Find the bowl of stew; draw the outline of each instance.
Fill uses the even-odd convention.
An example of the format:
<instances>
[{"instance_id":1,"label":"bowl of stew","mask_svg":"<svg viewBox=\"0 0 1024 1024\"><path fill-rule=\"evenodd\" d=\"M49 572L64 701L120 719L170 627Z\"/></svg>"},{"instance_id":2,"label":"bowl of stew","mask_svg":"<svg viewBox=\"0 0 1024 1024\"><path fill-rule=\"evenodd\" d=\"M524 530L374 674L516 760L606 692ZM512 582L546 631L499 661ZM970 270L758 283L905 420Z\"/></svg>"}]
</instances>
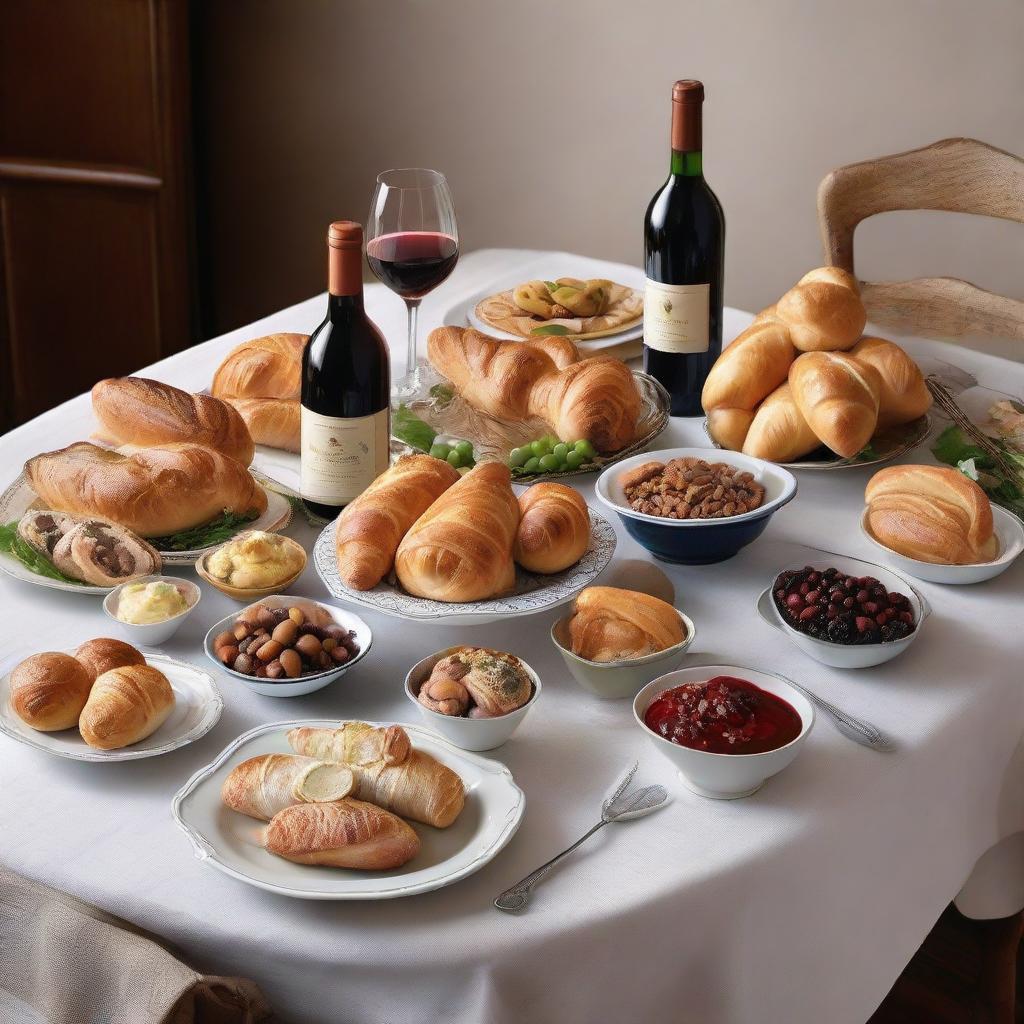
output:
<instances>
[{"instance_id":1,"label":"bowl of stew","mask_svg":"<svg viewBox=\"0 0 1024 1024\"><path fill-rule=\"evenodd\" d=\"M754 794L768 779L782 771L796 758L814 724L814 709L808 700L782 676L735 665L706 665L677 670L651 681L634 697L633 712L638 725L659 752L673 764L685 785L699 795L714 799L736 799Z\"/></svg>"}]
</instances>

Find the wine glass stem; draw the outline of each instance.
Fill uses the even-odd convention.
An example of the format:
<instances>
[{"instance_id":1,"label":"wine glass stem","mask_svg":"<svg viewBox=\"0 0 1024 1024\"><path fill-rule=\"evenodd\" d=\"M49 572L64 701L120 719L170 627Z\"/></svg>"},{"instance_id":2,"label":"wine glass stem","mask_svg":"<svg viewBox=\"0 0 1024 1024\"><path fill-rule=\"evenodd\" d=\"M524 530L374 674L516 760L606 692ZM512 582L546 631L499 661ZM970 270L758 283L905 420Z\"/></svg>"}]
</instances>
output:
<instances>
[{"instance_id":1,"label":"wine glass stem","mask_svg":"<svg viewBox=\"0 0 1024 1024\"><path fill-rule=\"evenodd\" d=\"M417 357L417 340L419 299L406 301L408 316L408 335L407 352L406 375L410 377L416 375L418 370Z\"/></svg>"}]
</instances>

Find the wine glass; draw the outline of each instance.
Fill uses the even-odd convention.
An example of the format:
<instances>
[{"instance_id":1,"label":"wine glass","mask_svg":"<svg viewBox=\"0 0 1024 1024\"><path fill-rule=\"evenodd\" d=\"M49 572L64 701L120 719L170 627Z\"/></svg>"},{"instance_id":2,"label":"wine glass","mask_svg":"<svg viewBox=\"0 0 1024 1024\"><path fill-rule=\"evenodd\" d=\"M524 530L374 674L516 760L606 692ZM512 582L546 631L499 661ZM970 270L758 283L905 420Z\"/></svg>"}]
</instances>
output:
<instances>
[{"instance_id":1,"label":"wine glass","mask_svg":"<svg viewBox=\"0 0 1024 1024\"><path fill-rule=\"evenodd\" d=\"M384 171L378 175L368 218L366 252L368 264L376 277L405 300L408 313L408 345L405 377L392 386L392 396L400 398L413 397L420 389L420 363L417 356L417 313L422 298L447 278L458 260L458 239L455 210L446 178L440 172L423 168L402 168Z\"/></svg>"}]
</instances>

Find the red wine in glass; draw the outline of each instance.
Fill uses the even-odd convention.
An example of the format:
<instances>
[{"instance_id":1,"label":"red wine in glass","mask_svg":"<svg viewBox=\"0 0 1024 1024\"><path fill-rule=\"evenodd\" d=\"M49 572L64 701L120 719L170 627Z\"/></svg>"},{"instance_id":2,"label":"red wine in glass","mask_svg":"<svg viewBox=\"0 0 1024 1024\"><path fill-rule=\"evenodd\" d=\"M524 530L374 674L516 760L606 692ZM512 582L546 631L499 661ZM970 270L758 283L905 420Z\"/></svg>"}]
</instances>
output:
<instances>
[{"instance_id":1,"label":"red wine in glass","mask_svg":"<svg viewBox=\"0 0 1024 1024\"><path fill-rule=\"evenodd\" d=\"M375 276L390 289L405 299L419 299L431 291L446 279L455 267L458 259L458 242L449 235L434 231L401 231L372 238L367 245L366 254L369 265Z\"/></svg>"}]
</instances>

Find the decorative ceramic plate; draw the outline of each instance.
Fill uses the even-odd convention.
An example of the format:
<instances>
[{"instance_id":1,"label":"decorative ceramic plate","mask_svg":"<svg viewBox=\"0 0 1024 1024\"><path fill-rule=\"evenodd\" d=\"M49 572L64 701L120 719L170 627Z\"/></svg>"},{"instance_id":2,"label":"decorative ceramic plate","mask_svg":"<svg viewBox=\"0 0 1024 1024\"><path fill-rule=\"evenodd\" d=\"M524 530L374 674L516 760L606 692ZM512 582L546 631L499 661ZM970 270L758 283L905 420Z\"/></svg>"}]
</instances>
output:
<instances>
[{"instance_id":1,"label":"decorative ceramic plate","mask_svg":"<svg viewBox=\"0 0 1024 1024\"><path fill-rule=\"evenodd\" d=\"M13 739L53 755L80 761L99 762L128 761L160 755L192 743L210 731L220 718L223 708L223 701L212 676L199 668L162 655L145 654L146 662L165 674L174 692L175 704L169 716L155 733L131 746L107 751L94 749L85 743L76 728L55 732L42 732L31 729L14 712L10 705L10 671L0 678L0 731Z\"/></svg>"},{"instance_id":2,"label":"decorative ceramic plate","mask_svg":"<svg viewBox=\"0 0 1024 1024\"><path fill-rule=\"evenodd\" d=\"M337 728L337 720L297 720L260 725L237 738L213 762L195 773L176 795L171 808L177 823L189 838L196 857L228 875L253 886L286 896L318 900L381 900L425 892L447 886L479 870L502 850L518 829L525 807L525 798L505 765L462 749L420 726L403 724L415 749L426 752L461 776L466 790L466 806L452 825L442 830L410 821L423 846L412 862L390 871L366 871L298 864L265 852L260 843L263 823L226 808L219 799L222 783L231 770L244 759L268 753L290 753L285 732L296 727Z\"/></svg>"},{"instance_id":3,"label":"decorative ceramic plate","mask_svg":"<svg viewBox=\"0 0 1024 1024\"><path fill-rule=\"evenodd\" d=\"M515 591L511 594L486 600L462 603L441 602L413 596L405 592L395 580L387 578L370 591L357 591L349 588L342 582L338 573L334 539L334 524L329 524L321 533L314 546L313 558L316 571L332 596L393 616L414 621L445 620L445 624L476 625L539 613L572 600L580 590L594 582L612 558L616 542L615 531L606 518L590 508L591 540L587 551L579 562L560 573L549 575L531 574L517 566Z\"/></svg>"},{"instance_id":4,"label":"decorative ceramic plate","mask_svg":"<svg viewBox=\"0 0 1024 1024\"><path fill-rule=\"evenodd\" d=\"M879 431L864 450L851 458L841 458L823 446L805 456L801 460L778 464L789 469L813 469L826 470L867 467L894 460L922 443L929 435L932 426L931 417L927 414L909 423ZM706 418L703 425L705 431L715 448L723 448L711 437Z\"/></svg>"},{"instance_id":5,"label":"decorative ceramic plate","mask_svg":"<svg viewBox=\"0 0 1024 1024\"><path fill-rule=\"evenodd\" d=\"M13 556L5 552L0 552L0 571L16 579L63 591L101 596L108 594L112 588L69 583L34 573ZM279 531L284 529L291 519L292 507L287 498L264 484L263 480L254 475L267 497L267 508L256 520L240 525L238 532L254 529L268 531ZM24 513L33 507L43 507L23 473L0 495L0 525L19 520ZM199 558L225 541L201 549L186 551L160 551L164 565L194 565Z\"/></svg>"}]
</instances>

